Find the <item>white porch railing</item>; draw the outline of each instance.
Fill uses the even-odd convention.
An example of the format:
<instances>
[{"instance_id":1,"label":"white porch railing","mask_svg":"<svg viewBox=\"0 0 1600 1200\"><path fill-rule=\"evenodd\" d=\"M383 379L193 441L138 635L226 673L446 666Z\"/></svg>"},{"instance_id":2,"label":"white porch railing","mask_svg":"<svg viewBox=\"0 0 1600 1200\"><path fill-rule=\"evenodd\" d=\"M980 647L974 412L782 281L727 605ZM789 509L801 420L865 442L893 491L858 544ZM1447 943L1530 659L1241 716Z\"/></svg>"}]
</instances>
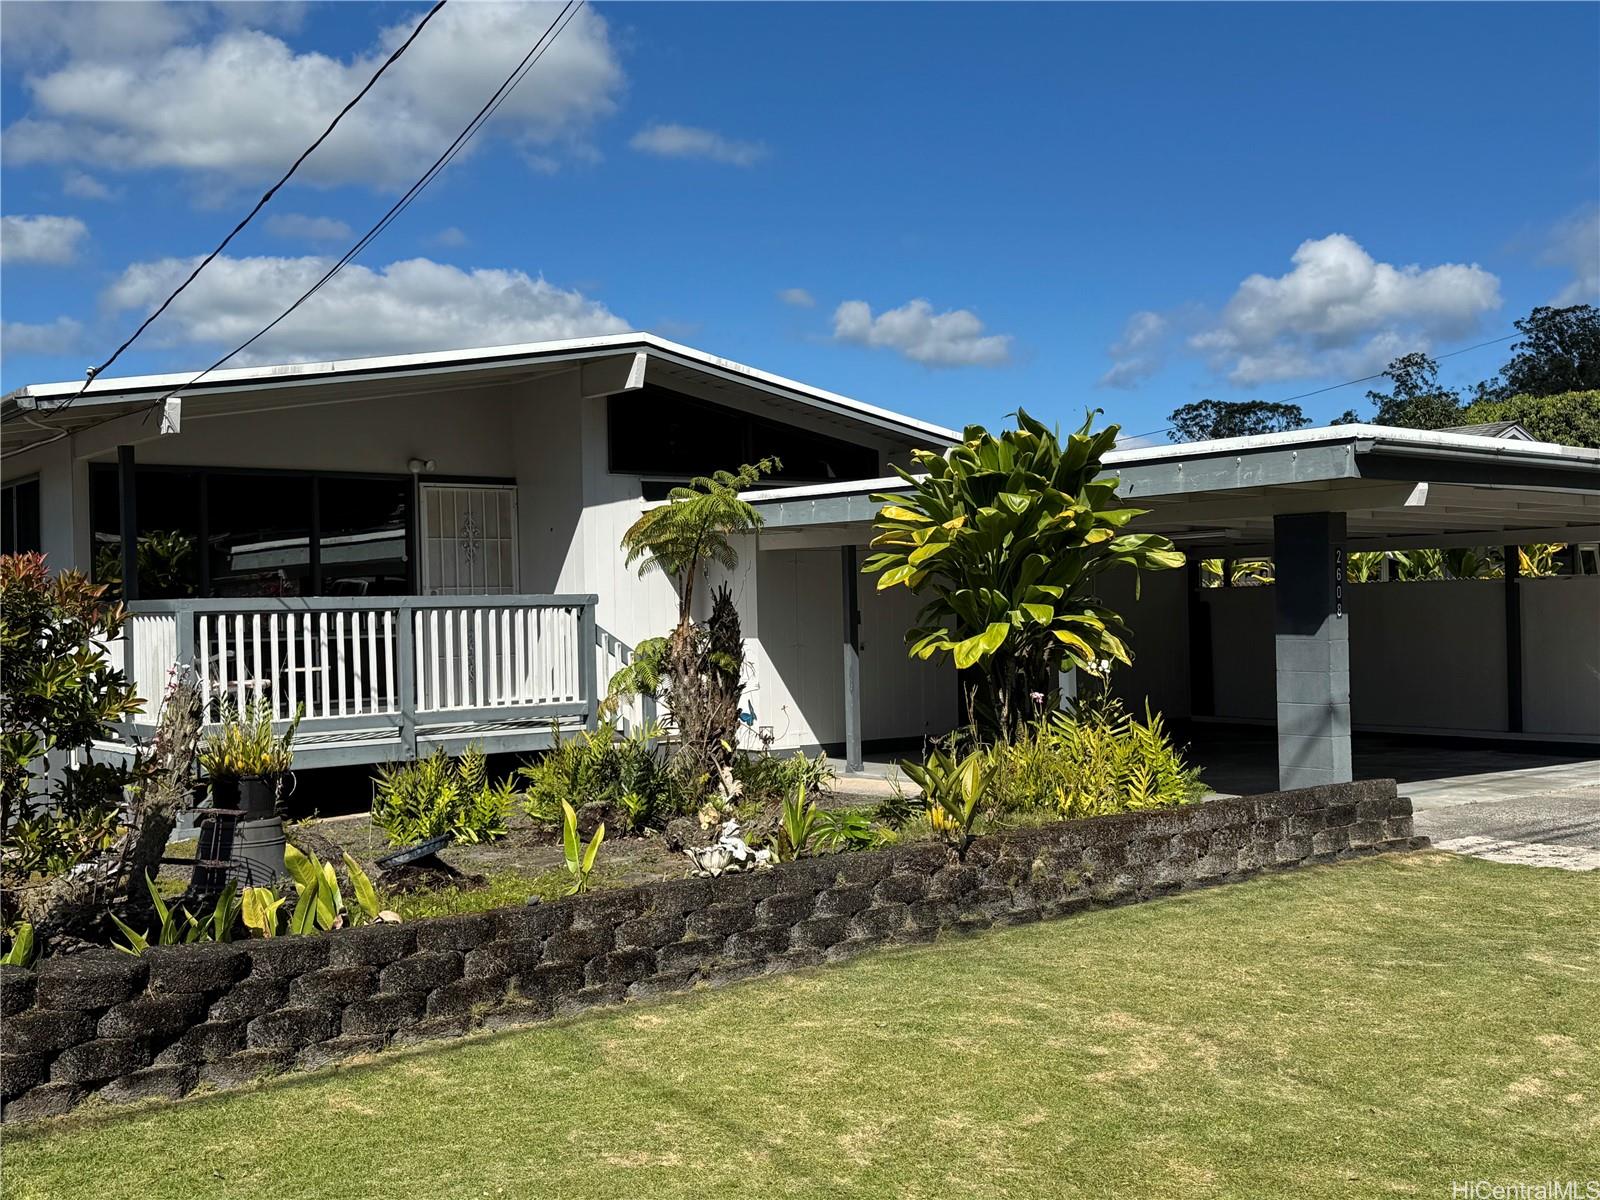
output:
<instances>
[{"instance_id":1,"label":"white porch railing","mask_svg":"<svg viewBox=\"0 0 1600 1200\"><path fill-rule=\"evenodd\" d=\"M301 732L390 729L414 748L416 726L580 718L592 725L599 697L595 596L564 596L218 599L135 602L121 641L124 667L146 706L133 731L144 734L153 725L172 665L183 662L196 669L208 723L218 719L225 703L241 707L262 696L281 725L303 710Z\"/></svg>"}]
</instances>

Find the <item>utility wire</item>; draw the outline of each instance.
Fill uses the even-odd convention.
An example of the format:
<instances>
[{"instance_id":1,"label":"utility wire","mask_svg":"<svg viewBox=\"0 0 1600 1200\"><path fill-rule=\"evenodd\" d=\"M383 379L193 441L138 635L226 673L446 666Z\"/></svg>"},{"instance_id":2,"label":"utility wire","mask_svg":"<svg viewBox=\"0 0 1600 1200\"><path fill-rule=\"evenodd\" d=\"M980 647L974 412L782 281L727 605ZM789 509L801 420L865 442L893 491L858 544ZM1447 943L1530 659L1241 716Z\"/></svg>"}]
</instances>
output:
<instances>
[{"instance_id":1,"label":"utility wire","mask_svg":"<svg viewBox=\"0 0 1600 1200\"><path fill-rule=\"evenodd\" d=\"M575 17L586 0L567 0L566 4L524 57L446 149L400 199L311 287L269 324L187 381L150 402L145 411L146 421L172 397L191 387L262 337L318 291L400 215L423 189L438 175L483 126ZM75 432L80 432L129 414L117 412ZM80 396L81 392L48 411L59 412ZM0 456L5 458L36 446L18 448Z\"/></svg>"},{"instance_id":2,"label":"utility wire","mask_svg":"<svg viewBox=\"0 0 1600 1200\"><path fill-rule=\"evenodd\" d=\"M250 222L295 173L304 162L332 133L342 120L370 91L382 76L412 44L425 27L444 6L447 0L438 0L401 45L383 62L360 90L338 113L311 145L299 155L279 179L267 189L253 207L226 236L191 272L105 361L90 369L83 387L78 392L56 407L56 412L67 407L86 392L93 380L116 361L132 344L230 243Z\"/></svg>"}]
</instances>

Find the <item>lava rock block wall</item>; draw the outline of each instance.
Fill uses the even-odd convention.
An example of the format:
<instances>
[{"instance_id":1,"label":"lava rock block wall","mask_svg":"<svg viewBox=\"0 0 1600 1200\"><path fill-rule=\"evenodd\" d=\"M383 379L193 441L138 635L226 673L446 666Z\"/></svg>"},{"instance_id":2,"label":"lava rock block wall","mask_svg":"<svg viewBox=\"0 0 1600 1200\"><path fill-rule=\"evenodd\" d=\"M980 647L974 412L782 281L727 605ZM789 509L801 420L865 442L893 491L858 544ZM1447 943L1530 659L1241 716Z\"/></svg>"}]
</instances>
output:
<instances>
[{"instance_id":1,"label":"lava rock block wall","mask_svg":"<svg viewBox=\"0 0 1600 1200\"><path fill-rule=\"evenodd\" d=\"M36 970L0 966L0 1087L5 1121L64 1113L90 1096L113 1102L183 1096L198 1087L225 1088L291 1069L308 1069L400 1044L522 1024L603 1005L848 958L878 945L929 942L942 933L1039 920L1304 863L1414 847L1410 800L1398 797L1392 780L1320 787L1036 827L975 840L962 863L934 843L805 859L759 872L603 891L524 908L267 940L152 948L139 958L109 951L46 959Z\"/></svg>"}]
</instances>

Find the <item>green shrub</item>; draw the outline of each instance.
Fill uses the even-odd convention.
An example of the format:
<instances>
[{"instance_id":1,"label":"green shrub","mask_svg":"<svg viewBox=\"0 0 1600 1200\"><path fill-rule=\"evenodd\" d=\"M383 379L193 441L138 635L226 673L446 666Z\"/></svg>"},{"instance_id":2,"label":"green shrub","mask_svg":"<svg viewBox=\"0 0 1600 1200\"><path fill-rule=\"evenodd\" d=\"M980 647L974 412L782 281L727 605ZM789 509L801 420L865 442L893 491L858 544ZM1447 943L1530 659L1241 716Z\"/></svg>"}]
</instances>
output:
<instances>
[{"instance_id":1,"label":"green shrub","mask_svg":"<svg viewBox=\"0 0 1600 1200\"><path fill-rule=\"evenodd\" d=\"M518 768L518 775L524 783L525 810L531 819L552 827L561 823L563 802L570 802L576 809L593 802L612 803L627 815L632 830L661 825L694 807L694 798L687 795L668 766L661 746L662 728L652 724L621 737L612 724L564 738L558 736L550 749L538 760Z\"/></svg>"},{"instance_id":2,"label":"green shrub","mask_svg":"<svg viewBox=\"0 0 1600 1200\"><path fill-rule=\"evenodd\" d=\"M127 616L119 605L107 603L104 588L90 583L79 571L64 571L51 578L40 554L0 556L0 828L6 831L2 862L6 884L20 883L37 874L56 876L96 856L111 844L121 828L124 788L138 780L130 765L113 760L96 761L89 747L115 724L143 710L131 684L106 653L106 643L119 633ZM45 775L48 755L78 751L78 765L51 778Z\"/></svg>"},{"instance_id":3,"label":"green shrub","mask_svg":"<svg viewBox=\"0 0 1600 1200\"><path fill-rule=\"evenodd\" d=\"M428 757L414 762L379 768L372 818L396 844L407 844L447 834L456 842L481 843L504 836L514 791L510 779L493 784L489 781L485 757L478 746L469 746L460 759L450 759L441 748Z\"/></svg>"},{"instance_id":4,"label":"green shrub","mask_svg":"<svg viewBox=\"0 0 1600 1200\"><path fill-rule=\"evenodd\" d=\"M1196 800L1203 791L1198 770L1188 765L1169 737L1159 713L1138 721L1112 700L1099 705L1086 705L1071 713L1056 713L1032 726L1025 736L989 751L998 767L991 786L993 811L1001 815L1043 811L1068 819L1173 806Z\"/></svg>"},{"instance_id":5,"label":"green shrub","mask_svg":"<svg viewBox=\"0 0 1600 1200\"><path fill-rule=\"evenodd\" d=\"M898 825L882 824L863 808L842 808L821 811L818 815L815 837L816 844L822 849L849 851L877 848L894 842L897 838L897 829L906 822L903 818Z\"/></svg>"},{"instance_id":6,"label":"green shrub","mask_svg":"<svg viewBox=\"0 0 1600 1200\"><path fill-rule=\"evenodd\" d=\"M732 773L740 788L740 797L743 802L761 806L777 805L801 788L808 796L828 795L832 790L836 775L825 754L820 751L813 760L798 754L782 758L765 750L759 753L741 754L734 759Z\"/></svg>"}]
</instances>

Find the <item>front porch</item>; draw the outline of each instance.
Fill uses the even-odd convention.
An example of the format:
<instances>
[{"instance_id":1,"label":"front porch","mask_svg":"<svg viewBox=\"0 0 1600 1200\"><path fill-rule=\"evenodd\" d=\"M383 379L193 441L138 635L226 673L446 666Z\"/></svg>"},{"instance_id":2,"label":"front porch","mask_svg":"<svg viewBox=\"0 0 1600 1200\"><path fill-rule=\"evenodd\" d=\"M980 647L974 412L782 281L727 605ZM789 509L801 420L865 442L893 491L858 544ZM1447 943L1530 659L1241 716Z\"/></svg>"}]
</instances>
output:
<instances>
[{"instance_id":1,"label":"front porch","mask_svg":"<svg viewBox=\"0 0 1600 1200\"><path fill-rule=\"evenodd\" d=\"M134 602L122 636L110 647L144 702L144 713L98 749L126 753L154 735L159 707L175 664L196 671L208 728L214 728L228 704L240 708L260 697L269 705L280 732L301 712L293 743L296 769L373 764L414 758L442 747L452 755L475 743L491 754L545 749L560 732L594 727L607 681L629 658L629 648L596 626L595 595L485 596L350 598L334 597L215 598ZM636 708L618 715L625 729L642 717Z\"/></svg>"}]
</instances>

